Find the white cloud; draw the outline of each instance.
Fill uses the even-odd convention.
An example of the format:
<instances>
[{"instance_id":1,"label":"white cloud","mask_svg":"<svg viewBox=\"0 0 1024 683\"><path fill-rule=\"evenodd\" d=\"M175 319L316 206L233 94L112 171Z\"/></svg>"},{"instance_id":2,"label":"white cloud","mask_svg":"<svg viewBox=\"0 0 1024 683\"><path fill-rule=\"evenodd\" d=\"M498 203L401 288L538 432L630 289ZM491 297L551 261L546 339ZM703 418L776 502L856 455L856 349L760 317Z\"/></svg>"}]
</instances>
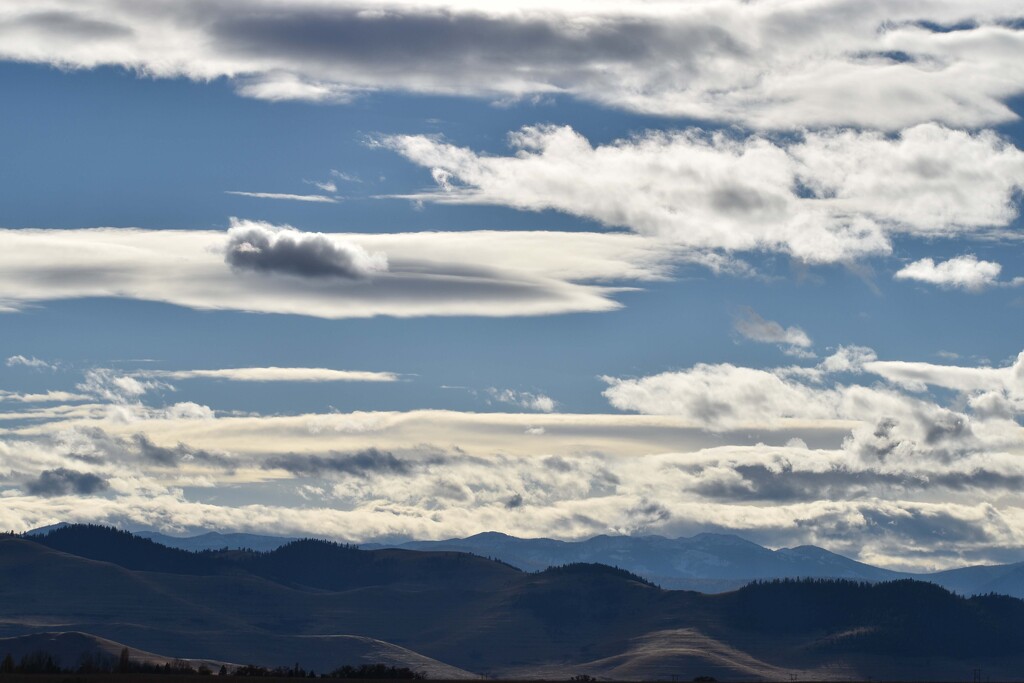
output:
<instances>
[{"instance_id":1,"label":"white cloud","mask_svg":"<svg viewBox=\"0 0 1024 683\"><path fill-rule=\"evenodd\" d=\"M242 95L264 99L346 102L363 92L389 90L483 97L503 101L561 94L644 113L735 122L757 128L851 125L892 130L930 120L954 126L978 127L1015 119L1006 101L1024 91L1024 70L1019 59L1024 42L1020 28L1001 20L1019 15L1019 7L1009 0L962 2L865 3L858 0L817 0L797 4L777 2L563 2L554 6L534 0L486 4L457 0L427 0L413 4L379 0L330 0L296 5L282 0L189 2L152 0L143 6L111 0L49 0L45 6L7 1L0 17L0 57L78 69L117 64L152 77L231 78ZM963 24L962 31L932 30L927 22L940 25Z\"/></svg>"},{"instance_id":2,"label":"white cloud","mask_svg":"<svg viewBox=\"0 0 1024 683\"><path fill-rule=\"evenodd\" d=\"M981 260L972 254L968 254L937 263L932 258L924 258L907 265L895 273L894 278L900 280L913 280L939 286L945 288L959 288L974 292L978 292L986 288L997 284L1002 267L999 263Z\"/></svg>"},{"instance_id":3,"label":"white cloud","mask_svg":"<svg viewBox=\"0 0 1024 683\"><path fill-rule=\"evenodd\" d=\"M79 230L0 230L0 299L16 307L49 300L89 297L113 297L165 302L200 309L224 309L341 318L387 315L401 317L436 315L517 316L615 310L621 305L612 297L622 289L602 283L657 280L666 277L678 253L656 241L631 235L568 232L486 231L435 233L356 234L305 233L263 223L234 220L231 232L120 229L106 228ZM372 273L372 278L303 277L289 273L278 261L262 259L263 271L228 266L223 259L233 235L237 248L258 238L261 257L264 241L280 247L282 239L305 248L326 244L325 250L313 249L314 256L327 254L335 267L341 254L350 254L361 272ZM383 262L374 254L386 254L388 270L373 270Z\"/></svg>"},{"instance_id":4,"label":"white cloud","mask_svg":"<svg viewBox=\"0 0 1024 683\"><path fill-rule=\"evenodd\" d=\"M509 137L515 153L509 156L484 155L426 136L389 136L377 141L434 172L440 189L412 196L418 200L459 204L492 204L533 211L552 209L659 238L690 249L781 252L810 263L840 262L892 252L892 236L946 237L979 235L1005 230L1018 214L1014 195L1024 184L1024 153L989 131L974 134L924 123L890 137L878 133L836 130L805 134L799 139L779 142L760 136L737 138L723 132L708 133L695 129L672 132L651 132L596 147L568 126L525 127Z\"/></svg>"},{"instance_id":5,"label":"white cloud","mask_svg":"<svg viewBox=\"0 0 1024 683\"><path fill-rule=\"evenodd\" d=\"M1015 420L1024 413L1024 354L1011 366L1000 368L966 368L894 361L879 361L862 352L842 356L858 356L857 367L827 359L815 368L782 368L767 370L739 367L728 364L708 365L636 379L605 378L609 385L604 394L616 408L648 414L673 415L697 422L714 431L762 428L777 429L791 422L845 420L856 423L842 448L857 461L900 466L957 462L976 457L984 460L1003 450L1024 455L1024 431ZM889 385L823 384L831 372L858 371L883 377ZM953 390L960 396L947 406L921 394L929 384Z\"/></svg>"},{"instance_id":6,"label":"white cloud","mask_svg":"<svg viewBox=\"0 0 1024 683\"><path fill-rule=\"evenodd\" d=\"M527 392L522 392L509 389L500 390L492 387L487 390L488 394L496 401L507 404L514 405L530 410L547 413L552 413L555 409L557 404L554 400L544 394Z\"/></svg>"},{"instance_id":7,"label":"white cloud","mask_svg":"<svg viewBox=\"0 0 1024 683\"><path fill-rule=\"evenodd\" d=\"M256 192L238 191L225 191L225 194L248 197L296 201L316 203L337 203L337 199L329 196L319 195L306 195L282 193ZM319 187L328 191L335 191L332 189L328 190L322 185L318 184Z\"/></svg>"},{"instance_id":8,"label":"white cloud","mask_svg":"<svg viewBox=\"0 0 1024 683\"><path fill-rule=\"evenodd\" d=\"M888 381L913 391L924 391L928 385L950 389L967 394L976 392L999 391L1024 399L1024 352L1010 366L998 368L953 366L919 362L873 360L863 364L864 370L881 376Z\"/></svg>"},{"instance_id":9,"label":"white cloud","mask_svg":"<svg viewBox=\"0 0 1024 683\"><path fill-rule=\"evenodd\" d=\"M303 182L313 185L322 190L326 192L333 193L337 192L337 187L336 183L330 180L324 181L314 181L304 180Z\"/></svg>"},{"instance_id":10,"label":"white cloud","mask_svg":"<svg viewBox=\"0 0 1024 683\"><path fill-rule=\"evenodd\" d=\"M171 371L142 371L134 374L146 377L156 377L177 380L198 378L245 382L396 382L400 378L396 373L329 369L323 368L284 367L248 367L249 368L202 369Z\"/></svg>"},{"instance_id":11,"label":"white cloud","mask_svg":"<svg viewBox=\"0 0 1024 683\"><path fill-rule=\"evenodd\" d=\"M20 393L3 390L0 390L0 401L8 401L24 403L43 403L72 402L92 400L92 396L63 391L50 391L39 393Z\"/></svg>"},{"instance_id":12,"label":"white cloud","mask_svg":"<svg viewBox=\"0 0 1024 683\"><path fill-rule=\"evenodd\" d=\"M817 369L824 373L861 373L866 363L877 360L874 350L867 347L852 345L838 347L834 353L826 358L819 364Z\"/></svg>"},{"instance_id":13,"label":"white cloud","mask_svg":"<svg viewBox=\"0 0 1024 683\"><path fill-rule=\"evenodd\" d=\"M814 357L814 353L809 350L813 342L803 329L795 326L784 327L778 322L765 319L752 309L744 308L734 320L734 328L741 336L756 342L780 344L786 354L805 358Z\"/></svg>"},{"instance_id":14,"label":"white cloud","mask_svg":"<svg viewBox=\"0 0 1024 683\"><path fill-rule=\"evenodd\" d=\"M353 183L361 183L363 182L357 175L340 171L336 169L331 169L331 176L340 180Z\"/></svg>"},{"instance_id":15,"label":"white cloud","mask_svg":"<svg viewBox=\"0 0 1024 683\"><path fill-rule=\"evenodd\" d=\"M770 425L786 419L817 420L839 419L838 403L841 397L832 390L824 390L786 379L771 371L740 367L729 364L697 364L691 369L635 379L603 378L609 385L604 394L615 408L655 415L676 415L712 430L726 430L751 425Z\"/></svg>"},{"instance_id":16,"label":"white cloud","mask_svg":"<svg viewBox=\"0 0 1024 683\"><path fill-rule=\"evenodd\" d=\"M39 369L55 369L56 366L33 356L29 357L22 355L15 355L7 358L5 363L7 367L21 366Z\"/></svg>"},{"instance_id":17,"label":"white cloud","mask_svg":"<svg viewBox=\"0 0 1024 683\"><path fill-rule=\"evenodd\" d=\"M173 391L174 387L166 383L154 380L143 380L105 368L94 368L86 371L82 382L77 385L78 390L87 394L108 402L116 404L125 404L138 401L142 396L148 392L156 390L164 390Z\"/></svg>"}]
</instances>

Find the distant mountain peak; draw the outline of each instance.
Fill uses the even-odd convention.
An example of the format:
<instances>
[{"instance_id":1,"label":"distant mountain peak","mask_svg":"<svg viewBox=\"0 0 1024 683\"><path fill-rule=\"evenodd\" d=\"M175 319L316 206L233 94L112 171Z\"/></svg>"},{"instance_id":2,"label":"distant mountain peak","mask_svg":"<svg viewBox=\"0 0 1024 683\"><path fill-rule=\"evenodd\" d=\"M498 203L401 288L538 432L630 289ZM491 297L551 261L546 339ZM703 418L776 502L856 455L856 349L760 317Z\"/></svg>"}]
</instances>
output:
<instances>
[{"instance_id":1,"label":"distant mountain peak","mask_svg":"<svg viewBox=\"0 0 1024 683\"><path fill-rule=\"evenodd\" d=\"M32 529L23 533L22 536L44 536L53 531L71 526L73 524L62 521L56 523Z\"/></svg>"},{"instance_id":2,"label":"distant mountain peak","mask_svg":"<svg viewBox=\"0 0 1024 683\"><path fill-rule=\"evenodd\" d=\"M494 531L486 531L484 532L478 533L462 539L447 539L448 541L465 540L534 540L532 539L521 539L502 532Z\"/></svg>"}]
</instances>

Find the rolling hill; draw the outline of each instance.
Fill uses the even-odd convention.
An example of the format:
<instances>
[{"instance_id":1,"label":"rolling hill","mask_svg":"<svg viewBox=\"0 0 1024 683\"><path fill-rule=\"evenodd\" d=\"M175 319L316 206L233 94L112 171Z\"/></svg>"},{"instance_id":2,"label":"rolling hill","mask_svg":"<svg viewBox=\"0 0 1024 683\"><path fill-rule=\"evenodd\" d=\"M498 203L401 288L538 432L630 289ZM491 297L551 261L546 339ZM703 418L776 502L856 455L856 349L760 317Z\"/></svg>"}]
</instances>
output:
<instances>
[{"instance_id":1,"label":"rolling hill","mask_svg":"<svg viewBox=\"0 0 1024 683\"><path fill-rule=\"evenodd\" d=\"M392 549L366 550L319 541L297 541L267 553L239 551L188 553L110 529L72 526L36 538L0 537L0 635L11 637L43 632L80 632L166 656L273 665L297 662L317 670L374 661L432 671L435 678L477 675L564 678L581 673L603 678L693 678L704 674L731 680L801 677L821 679L913 677L922 680L966 676L979 665L994 677L1007 680L1024 675L1024 601L1003 597L962 598L934 585L910 580L876 583L824 580L758 582L735 591L715 595L664 590L625 570L593 563L575 563L534 573L463 553Z\"/></svg>"}]
</instances>

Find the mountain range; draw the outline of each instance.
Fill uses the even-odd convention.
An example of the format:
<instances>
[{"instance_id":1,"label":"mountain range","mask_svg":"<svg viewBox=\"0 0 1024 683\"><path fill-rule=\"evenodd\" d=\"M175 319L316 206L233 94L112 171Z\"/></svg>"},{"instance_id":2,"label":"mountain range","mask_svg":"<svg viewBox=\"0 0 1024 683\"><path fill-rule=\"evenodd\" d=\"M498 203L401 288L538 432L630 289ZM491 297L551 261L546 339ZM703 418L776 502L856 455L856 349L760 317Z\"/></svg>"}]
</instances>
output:
<instances>
[{"instance_id":1,"label":"mountain range","mask_svg":"<svg viewBox=\"0 0 1024 683\"><path fill-rule=\"evenodd\" d=\"M720 595L665 589L623 569L589 563L576 563L531 573L502 562L460 552L395 549L364 549L316 540L296 540L269 552L235 550L188 552L102 526L66 526L40 536L0 536L0 635L9 648L28 636L56 638L68 633L128 645L135 650L184 659L277 665L297 662L321 672L343 664L380 663L426 671L431 678L492 677L564 679L578 674L608 679L661 679L712 676L721 680L872 679L950 680L967 677L980 665L992 679L1011 680L1024 675L1024 601L1004 596L959 597L936 585L905 579L875 583L814 579L759 582Z\"/></svg>"},{"instance_id":2,"label":"mountain range","mask_svg":"<svg viewBox=\"0 0 1024 683\"><path fill-rule=\"evenodd\" d=\"M692 590L709 593L732 591L756 580L784 578L836 578L872 582L913 579L934 583L956 593L969 596L996 593L1024 599L1024 562L1000 565L970 566L931 573L908 573L875 567L811 545L771 550L735 535L704 533L690 537L671 539L659 536L599 536L583 541L562 541L542 538L524 539L495 532L486 532L466 538L435 541L413 541L394 544L361 544L364 549L395 548L422 551L455 551L496 559L523 570L533 572L570 563L598 563L623 568L664 588ZM177 537L151 531L135 531L136 535L168 547L192 551L219 550L224 549L270 551L292 542L297 538L237 533L209 532L189 537ZM37 536L67 525L59 524L28 532Z\"/></svg>"}]
</instances>

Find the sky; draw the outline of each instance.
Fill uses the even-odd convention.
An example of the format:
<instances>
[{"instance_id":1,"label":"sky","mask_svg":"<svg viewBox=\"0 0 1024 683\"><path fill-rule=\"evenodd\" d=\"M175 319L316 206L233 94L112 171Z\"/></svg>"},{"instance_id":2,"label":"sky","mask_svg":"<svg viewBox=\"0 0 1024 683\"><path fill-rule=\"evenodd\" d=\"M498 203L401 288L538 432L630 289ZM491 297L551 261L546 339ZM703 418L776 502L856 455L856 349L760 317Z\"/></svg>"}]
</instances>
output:
<instances>
[{"instance_id":1,"label":"sky","mask_svg":"<svg viewBox=\"0 0 1024 683\"><path fill-rule=\"evenodd\" d=\"M0 0L0 528L22 531L59 521L92 522L181 534L212 530L327 537L351 542L454 538L486 531L569 540L604 534L687 536L702 532L734 533L773 548L813 544L880 566L918 570L1024 560L1024 219L1024 16L1018 3L842 0L509 2L340 0Z\"/></svg>"}]
</instances>

